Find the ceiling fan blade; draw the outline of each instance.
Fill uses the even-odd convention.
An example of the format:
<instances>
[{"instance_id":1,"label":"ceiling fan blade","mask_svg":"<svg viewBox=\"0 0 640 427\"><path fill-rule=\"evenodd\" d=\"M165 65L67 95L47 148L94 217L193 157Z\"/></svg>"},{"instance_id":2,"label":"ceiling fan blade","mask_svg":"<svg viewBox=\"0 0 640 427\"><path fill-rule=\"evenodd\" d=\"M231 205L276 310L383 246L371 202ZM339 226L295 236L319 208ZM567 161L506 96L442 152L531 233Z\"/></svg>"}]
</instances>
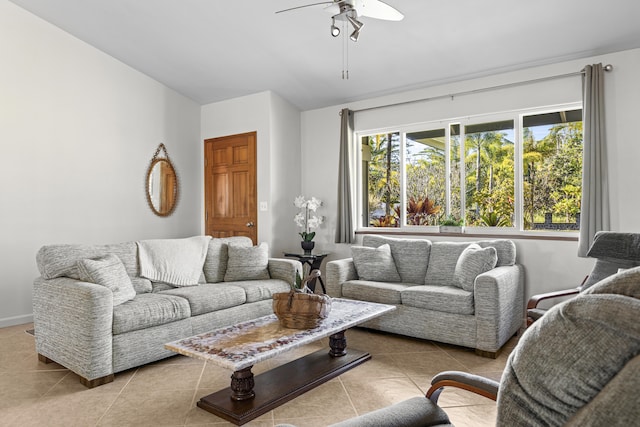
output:
<instances>
[{"instance_id":1,"label":"ceiling fan blade","mask_svg":"<svg viewBox=\"0 0 640 427\"><path fill-rule=\"evenodd\" d=\"M403 19L404 15L396 9L380 0L356 0L354 9L355 8L359 16L363 16L378 19L394 21L399 21Z\"/></svg>"},{"instance_id":2,"label":"ceiling fan blade","mask_svg":"<svg viewBox=\"0 0 640 427\"><path fill-rule=\"evenodd\" d=\"M332 15L337 15L341 13L341 9L339 4L340 3L334 2L330 5L325 7L323 11L328 12Z\"/></svg>"},{"instance_id":3,"label":"ceiling fan blade","mask_svg":"<svg viewBox=\"0 0 640 427\"><path fill-rule=\"evenodd\" d=\"M315 3L294 7L290 8L281 10L275 12L276 14L290 11L309 7L313 6L329 4L335 3L332 1L324 1L322 2Z\"/></svg>"}]
</instances>

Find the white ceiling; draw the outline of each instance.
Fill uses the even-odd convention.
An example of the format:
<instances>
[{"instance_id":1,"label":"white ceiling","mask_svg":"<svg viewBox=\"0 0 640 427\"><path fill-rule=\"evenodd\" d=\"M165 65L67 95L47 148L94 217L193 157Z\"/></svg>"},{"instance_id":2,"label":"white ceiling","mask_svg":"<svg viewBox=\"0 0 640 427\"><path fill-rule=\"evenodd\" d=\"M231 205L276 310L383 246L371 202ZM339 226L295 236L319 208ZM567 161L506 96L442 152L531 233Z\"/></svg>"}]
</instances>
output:
<instances>
[{"instance_id":1,"label":"white ceiling","mask_svg":"<svg viewBox=\"0 0 640 427\"><path fill-rule=\"evenodd\" d=\"M555 62L640 47L640 0L386 0L406 15L400 23L361 17L364 24L358 43L348 42L350 80L342 80L344 37L332 38L329 32L330 16L320 5L275 15L277 10L320 1L316 0L14 0L11 1L201 104L205 104L272 89L302 110L340 104L373 96Z\"/></svg>"}]
</instances>

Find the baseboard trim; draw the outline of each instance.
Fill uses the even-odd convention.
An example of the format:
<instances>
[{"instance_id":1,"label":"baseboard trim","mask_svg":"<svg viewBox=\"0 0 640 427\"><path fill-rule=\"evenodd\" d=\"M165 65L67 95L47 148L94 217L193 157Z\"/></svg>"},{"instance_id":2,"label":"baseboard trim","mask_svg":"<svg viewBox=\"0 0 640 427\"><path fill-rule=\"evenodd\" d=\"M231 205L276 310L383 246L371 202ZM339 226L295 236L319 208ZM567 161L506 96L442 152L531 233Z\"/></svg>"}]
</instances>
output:
<instances>
[{"instance_id":1,"label":"baseboard trim","mask_svg":"<svg viewBox=\"0 0 640 427\"><path fill-rule=\"evenodd\" d=\"M27 315L18 316L3 318L0 319L0 328L24 324L33 323L33 314L29 314Z\"/></svg>"}]
</instances>

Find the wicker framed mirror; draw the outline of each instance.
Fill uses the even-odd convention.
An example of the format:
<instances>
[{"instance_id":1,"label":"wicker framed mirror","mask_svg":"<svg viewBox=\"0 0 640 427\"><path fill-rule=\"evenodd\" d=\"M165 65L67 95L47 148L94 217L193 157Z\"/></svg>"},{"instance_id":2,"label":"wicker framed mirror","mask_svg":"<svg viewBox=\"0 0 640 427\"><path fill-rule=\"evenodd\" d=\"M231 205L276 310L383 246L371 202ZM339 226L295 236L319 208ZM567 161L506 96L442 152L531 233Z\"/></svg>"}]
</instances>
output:
<instances>
[{"instance_id":1,"label":"wicker framed mirror","mask_svg":"<svg viewBox=\"0 0 640 427\"><path fill-rule=\"evenodd\" d=\"M158 216L168 216L172 214L178 202L179 190L178 177L175 169L169 157L165 146L162 142L158 147L153 157L147 170L145 184L145 190L147 201L151 210ZM160 156L163 151L164 157Z\"/></svg>"}]
</instances>

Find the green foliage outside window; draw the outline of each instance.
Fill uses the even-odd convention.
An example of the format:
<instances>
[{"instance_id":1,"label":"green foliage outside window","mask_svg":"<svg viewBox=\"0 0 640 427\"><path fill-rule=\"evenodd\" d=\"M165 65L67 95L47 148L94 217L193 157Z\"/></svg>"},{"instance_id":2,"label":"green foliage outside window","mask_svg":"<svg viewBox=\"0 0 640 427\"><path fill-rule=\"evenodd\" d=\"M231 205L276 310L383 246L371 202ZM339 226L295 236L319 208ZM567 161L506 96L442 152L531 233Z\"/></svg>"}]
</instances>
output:
<instances>
[{"instance_id":1,"label":"green foliage outside window","mask_svg":"<svg viewBox=\"0 0 640 427\"><path fill-rule=\"evenodd\" d=\"M516 225L515 174L515 151L514 120L464 125L464 145L460 151L461 125L451 123L448 142L444 137L444 128L405 134L406 143L402 148L400 131L363 137L361 141L371 155L364 160L363 178L367 191L365 209L366 225L376 227L398 227L402 224L422 226L437 225L448 215L463 219L467 227L512 227ZM562 112L525 116L521 149L522 163L522 198L521 205L523 230L544 229L545 218L551 214L554 223L576 223L580 211L582 168L582 134L581 109ZM406 212L401 216L401 182L405 182ZM405 149L405 169L402 175L400 152ZM446 176L447 148L449 161L449 177ZM464 200L462 194L461 177L464 177ZM450 191L447 199L447 183ZM461 208L464 201L464 216Z\"/></svg>"},{"instance_id":2,"label":"green foliage outside window","mask_svg":"<svg viewBox=\"0 0 640 427\"><path fill-rule=\"evenodd\" d=\"M508 227L513 226L514 216L514 164L513 121L508 121L470 126L466 126L465 149L465 165L466 201L465 224L469 226L494 226ZM485 221L489 218L499 218L499 221Z\"/></svg>"},{"instance_id":3,"label":"green foliage outside window","mask_svg":"<svg viewBox=\"0 0 640 427\"><path fill-rule=\"evenodd\" d=\"M523 143L523 183L524 215L525 229L532 229L534 223L543 223L546 212L554 215L554 222L573 223L580 212L582 176L582 154L583 144L582 121L553 125L546 136L537 141L529 128L525 128Z\"/></svg>"}]
</instances>

